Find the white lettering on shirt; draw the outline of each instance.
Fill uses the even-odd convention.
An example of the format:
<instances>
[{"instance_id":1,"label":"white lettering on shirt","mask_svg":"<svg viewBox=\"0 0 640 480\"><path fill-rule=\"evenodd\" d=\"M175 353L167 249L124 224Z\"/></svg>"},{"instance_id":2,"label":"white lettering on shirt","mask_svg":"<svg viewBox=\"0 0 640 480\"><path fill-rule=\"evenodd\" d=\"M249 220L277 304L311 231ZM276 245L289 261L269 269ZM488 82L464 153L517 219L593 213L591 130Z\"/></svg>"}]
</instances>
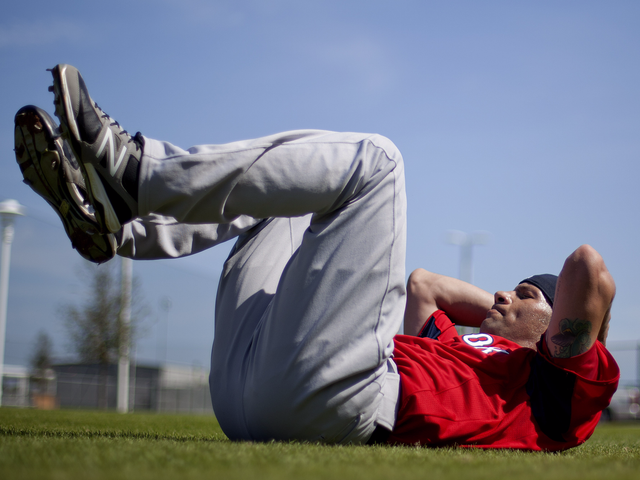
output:
<instances>
[{"instance_id":1,"label":"white lettering on shirt","mask_svg":"<svg viewBox=\"0 0 640 480\"><path fill-rule=\"evenodd\" d=\"M509 351L496 347L489 346L494 343L494 339L491 335L483 333L477 333L475 334L467 334L462 336L463 341L474 348L479 349L485 354L494 353L502 353L509 354Z\"/></svg>"}]
</instances>

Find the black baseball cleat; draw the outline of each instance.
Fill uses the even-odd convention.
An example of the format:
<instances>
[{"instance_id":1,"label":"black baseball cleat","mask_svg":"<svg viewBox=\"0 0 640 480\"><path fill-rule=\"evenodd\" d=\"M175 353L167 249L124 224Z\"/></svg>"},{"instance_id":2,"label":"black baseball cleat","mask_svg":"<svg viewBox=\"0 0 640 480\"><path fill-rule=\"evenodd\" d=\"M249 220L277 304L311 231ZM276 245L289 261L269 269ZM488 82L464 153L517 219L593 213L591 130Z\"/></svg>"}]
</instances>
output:
<instances>
[{"instance_id":1,"label":"black baseball cleat","mask_svg":"<svg viewBox=\"0 0 640 480\"><path fill-rule=\"evenodd\" d=\"M45 111L37 107L29 105L20 109L15 116L15 155L23 176L24 182L49 203L59 216L74 248L86 259L95 263L102 263L114 257L117 247L115 238L112 234L102 235L98 233L99 229L92 206L89 202L84 180L77 162L69 147L61 137L57 124Z\"/></svg>"},{"instance_id":2,"label":"black baseball cleat","mask_svg":"<svg viewBox=\"0 0 640 480\"><path fill-rule=\"evenodd\" d=\"M140 133L132 136L110 117L92 100L82 77L75 67L64 64L59 64L51 70L53 77L53 85L50 89L55 95L54 103L56 116L60 119L62 132L78 160L84 176L91 204L95 207L95 216L101 233L114 233L120 230L122 225L138 215L138 174L144 140Z\"/></svg>"}]
</instances>

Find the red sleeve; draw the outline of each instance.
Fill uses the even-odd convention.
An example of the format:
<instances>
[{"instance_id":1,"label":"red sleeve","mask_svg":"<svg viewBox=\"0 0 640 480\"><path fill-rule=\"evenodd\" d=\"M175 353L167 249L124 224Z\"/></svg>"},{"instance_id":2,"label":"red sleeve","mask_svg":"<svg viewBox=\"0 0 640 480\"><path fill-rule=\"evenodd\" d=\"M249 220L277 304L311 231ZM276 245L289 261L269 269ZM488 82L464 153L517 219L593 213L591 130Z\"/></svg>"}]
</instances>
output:
<instances>
[{"instance_id":1,"label":"red sleeve","mask_svg":"<svg viewBox=\"0 0 640 480\"><path fill-rule=\"evenodd\" d=\"M444 311L438 310L433 313L425 323L417 336L421 338L429 338L443 342L451 340L458 335L458 334L455 328L455 324L451 321Z\"/></svg>"},{"instance_id":2,"label":"red sleeve","mask_svg":"<svg viewBox=\"0 0 640 480\"><path fill-rule=\"evenodd\" d=\"M582 354L568 358L564 358L552 357L549 352L543 336L538 345L540 353L546 360L563 370L572 372L582 379L608 383L619 378L619 369L617 364L611 355L601 342L597 341L588 351Z\"/></svg>"},{"instance_id":3,"label":"red sleeve","mask_svg":"<svg viewBox=\"0 0 640 480\"><path fill-rule=\"evenodd\" d=\"M613 394L616 390L619 378L619 369L613 357L598 340L590 350L578 356L562 359L551 357L543 338L538 344L538 352L531 365L532 369L527 384L527 392L530 396L532 412L542 432L556 442L580 444L590 437L599 419L602 410L607 407Z\"/></svg>"}]
</instances>

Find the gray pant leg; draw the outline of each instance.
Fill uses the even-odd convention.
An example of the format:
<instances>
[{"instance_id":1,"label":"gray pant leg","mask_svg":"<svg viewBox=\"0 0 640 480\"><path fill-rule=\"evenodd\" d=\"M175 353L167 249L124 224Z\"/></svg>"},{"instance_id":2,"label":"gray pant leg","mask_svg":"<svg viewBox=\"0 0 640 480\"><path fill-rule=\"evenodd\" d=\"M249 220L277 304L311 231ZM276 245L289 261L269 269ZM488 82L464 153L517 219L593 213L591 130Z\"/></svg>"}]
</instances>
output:
<instances>
[{"instance_id":1,"label":"gray pant leg","mask_svg":"<svg viewBox=\"0 0 640 480\"><path fill-rule=\"evenodd\" d=\"M330 442L366 440L375 427L378 407L382 400L387 369L386 362L393 350L392 339L400 324L404 308L405 199L401 157L391 142L379 136L322 132L293 132L231 145L198 147L186 151L150 140L145 146L140 204L141 212L152 211L188 223L225 223L245 214L254 217L287 217L315 213L296 251L303 220L295 219L283 224L284 220L274 220L253 236L249 231L243 245L227 262L219 291L212 365L211 387L214 406L225 432L232 438L324 440Z\"/></svg>"},{"instance_id":2,"label":"gray pant leg","mask_svg":"<svg viewBox=\"0 0 640 480\"><path fill-rule=\"evenodd\" d=\"M140 174L139 207L140 216L152 213L176 219L179 223L196 224L227 224L242 215L259 218L304 216L309 213L326 213L338 209L362 188L362 178L373 174L368 156L375 150L389 148L390 153L400 157L395 146L385 138L375 135L318 131L293 131L256 139L221 145L203 145L184 150L167 143L146 139Z\"/></svg>"},{"instance_id":3,"label":"gray pant leg","mask_svg":"<svg viewBox=\"0 0 640 480\"><path fill-rule=\"evenodd\" d=\"M213 408L225 434L233 439L253 439L247 426L242 404L246 365L251 362L254 333L269 307L276 292L283 271L293 254L299 247L304 232L309 226L310 216L290 218L273 218L265 221L239 238L224 266L219 283L215 314L216 322L211 364L210 383Z\"/></svg>"},{"instance_id":4,"label":"gray pant leg","mask_svg":"<svg viewBox=\"0 0 640 480\"><path fill-rule=\"evenodd\" d=\"M149 214L144 217L135 219L124 225L122 229L117 235L118 245L118 255L140 260L176 258L191 255L197 253L234 238L256 225L260 221L251 217L241 216L229 223L221 224L191 224L179 223L173 218L153 214Z\"/></svg>"}]
</instances>

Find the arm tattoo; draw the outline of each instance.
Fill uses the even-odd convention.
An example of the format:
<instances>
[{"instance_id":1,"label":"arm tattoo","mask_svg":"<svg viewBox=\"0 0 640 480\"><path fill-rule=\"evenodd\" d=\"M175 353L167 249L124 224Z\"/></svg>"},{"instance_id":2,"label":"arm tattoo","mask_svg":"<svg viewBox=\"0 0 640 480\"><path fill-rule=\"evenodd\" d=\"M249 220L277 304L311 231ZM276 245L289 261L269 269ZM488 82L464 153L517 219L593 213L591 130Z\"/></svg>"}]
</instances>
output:
<instances>
[{"instance_id":1,"label":"arm tattoo","mask_svg":"<svg viewBox=\"0 0 640 480\"><path fill-rule=\"evenodd\" d=\"M567 358L578 355L585 352L589 349L591 343L590 334L592 326L591 322L579 319L572 319L565 318L559 323L560 332L551 338L552 342L557 345L554 352L552 354L554 357Z\"/></svg>"}]
</instances>

